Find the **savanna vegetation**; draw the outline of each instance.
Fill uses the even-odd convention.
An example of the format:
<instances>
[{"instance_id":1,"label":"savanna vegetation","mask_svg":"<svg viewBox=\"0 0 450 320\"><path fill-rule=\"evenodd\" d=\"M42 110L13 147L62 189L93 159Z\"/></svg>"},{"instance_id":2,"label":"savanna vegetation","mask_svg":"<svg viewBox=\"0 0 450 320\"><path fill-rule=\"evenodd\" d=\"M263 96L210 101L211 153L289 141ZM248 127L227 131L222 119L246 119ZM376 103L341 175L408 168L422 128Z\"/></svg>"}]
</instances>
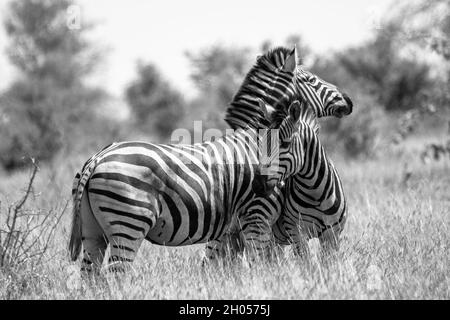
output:
<instances>
[{"instance_id":1,"label":"savanna vegetation","mask_svg":"<svg viewBox=\"0 0 450 320\"><path fill-rule=\"evenodd\" d=\"M319 56L312 51L300 36L291 36L282 44L263 42L259 48L214 46L187 53L192 69L192 80L198 90L197 96L189 100L172 86L154 63L141 61L137 63L135 78L123 92L131 116L123 121L104 114L109 98L104 88L91 86L86 79L98 66L104 51L86 38L93 24L75 31L67 28L65 17L67 8L72 1L37 1L11 0L4 27L9 39L8 57L19 73L17 78L0 96L0 299L100 298L137 299L179 298L230 299L262 298L311 299L322 298L449 299L450 148L450 7L447 1L418 1L413 5L403 2L394 6L370 39L358 46ZM67 247L71 216L70 190L73 176L91 154L112 141L137 138L168 143L172 130L182 127L193 131L193 120L203 120L203 128L228 128L223 118L226 107L258 54L273 46L297 44L305 68L336 84L351 96L355 105L353 113L347 118L321 120L321 139L339 171L348 198L349 214L341 250L331 259L321 260L316 241L311 241L312 257L300 260L287 248L276 259L248 266L244 259L201 266L203 246L175 248L159 247L145 243L130 273L118 280L109 274L90 283L81 280L77 263L69 262Z\"/></svg>"}]
</instances>

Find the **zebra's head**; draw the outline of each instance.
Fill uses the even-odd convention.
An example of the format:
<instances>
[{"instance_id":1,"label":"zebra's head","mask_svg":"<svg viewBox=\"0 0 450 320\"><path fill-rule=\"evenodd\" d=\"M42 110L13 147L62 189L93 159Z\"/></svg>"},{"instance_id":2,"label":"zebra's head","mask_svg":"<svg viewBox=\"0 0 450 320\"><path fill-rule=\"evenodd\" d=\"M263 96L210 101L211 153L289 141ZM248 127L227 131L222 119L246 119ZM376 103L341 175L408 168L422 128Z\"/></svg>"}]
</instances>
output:
<instances>
[{"instance_id":1,"label":"zebra's head","mask_svg":"<svg viewBox=\"0 0 450 320\"><path fill-rule=\"evenodd\" d=\"M334 116L339 118L351 114L353 109L353 102L347 94L342 92L334 85L325 81L316 75L299 67L298 68L296 78L296 87L302 97L307 100L317 116L318 117Z\"/></svg>"},{"instance_id":2,"label":"zebra's head","mask_svg":"<svg viewBox=\"0 0 450 320\"><path fill-rule=\"evenodd\" d=\"M266 178L264 182L265 192L269 192L282 183L290 177L300 172L303 166L307 144L318 132L318 128L317 118L311 108L307 107L306 102L300 100L295 100L287 107L282 107L274 111L270 117L271 126L268 133L273 136L276 132L278 147L272 148L270 157L262 165Z\"/></svg>"},{"instance_id":3,"label":"zebra's head","mask_svg":"<svg viewBox=\"0 0 450 320\"><path fill-rule=\"evenodd\" d=\"M349 96L343 92L335 85L325 81L315 74L304 69L299 62L298 57L298 53L295 45L292 50L285 48L279 48L268 53L277 68L282 69L286 66L282 63L284 55L284 61L294 61L295 70L293 76L294 88L293 93L291 90L287 90L285 95L277 102L272 105L277 108L277 104L284 104L286 100L291 101L294 99L305 99L318 117L334 116L339 118L351 114L353 109L353 103Z\"/></svg>"},{"instance_id":4,"label":"zebra's head","mask_svg":"<svg viewBox=\"0 0 450 320\"><path fill-rule=\"evenodd\" d=\"M279 145L284 143L281 139L287 140L289 135L294 135L295 131L295 127L291 127L290 124L294 124L297 110L297 106L292 107L292 115L277 111L272 107L266 104L262 99L258 98L259 110L260 114L256 126L259 122L258 139L258 159L259 165L256 167L254 179L252 185L252 189L256 196L262 197L266 197L274 190L277 185L278 178L276 169L274 171L275 163L278 164L279 150ZM284 134L279 135L280 128ZM277 114L277 118L273 117Z\"/></svg>"},{"instance_id":5,"label":"zebra's head","mask_svg":"<svg viewBox=\"0 0 450 320\"><path fill-rule=\"evenodd\" d=\"M259 98L276 109L280 105L286 105L286 101L305 100L318 117L332 116L339 117L352 113L353 105L351 99L334 85L323 80L316 75L303 69L300 64L296 47L289 49L280 47L269 51L265 54L258 57L256 63L246 76L240 88L234 97L227 110L225 121L234 129L245 128L247 124L258 117L259 106L257 102Z\"/></svg>"}]
</instances>

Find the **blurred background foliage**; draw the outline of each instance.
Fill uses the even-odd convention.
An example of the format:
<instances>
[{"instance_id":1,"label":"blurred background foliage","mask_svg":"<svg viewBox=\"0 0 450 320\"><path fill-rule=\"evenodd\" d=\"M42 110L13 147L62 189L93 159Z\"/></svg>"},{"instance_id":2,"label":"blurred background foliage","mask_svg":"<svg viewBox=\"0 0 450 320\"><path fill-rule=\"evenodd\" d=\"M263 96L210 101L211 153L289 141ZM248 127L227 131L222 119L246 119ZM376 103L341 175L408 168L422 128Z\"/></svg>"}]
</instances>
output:
<instances>
[{"instance_id":1,"label":"blurred background foliage","mask_svg":"<svg viewBox=\"0 0 450 320\"><path fill-rule=\"evenodd\" d=\"M126 88L126 99L131 109L133 118L132 121L136 125L138 130L146 131L150 129L157 135L159 139L163 139L170 135L173 130L179 127L180 120L184 117L185 107L185 103L181 94L171 87L170 83L163 78L157 67L150 63L137 62L137 78Z\"/></svg>"},{"instance_id":2,"label":"blurred background foliage","mask_svg":"<svg viewBox=\"0 0 450 320\"><path fill-rule=\"evenodd\" d=\"M259 48L215 45L185 54L191 66L191 78L199 94L190 99L173 87L153 62L137 61L135 79L128 85L123 94L126 104L118 107L127 108L130 116L125 119L117 119L108 107L111 96L100 86L94 86L85 81L101 62L106 52L98 44L88 41L86 36L96 25L84 23L80 30L70 30L66 25L66 9L74 1L64 0L11 0L4 28L10 41L7 52L10 62L17 68L18 77L0 96L0 165L7 171L23 167L25 157L33 157L42 162L50 162L58 155L79 152L87 154L115 140L141 138L158 142L169 142L172 131L177 128L193 129L193 120L203 120L203 131L211 127L223 130L228 127L223 120L225 109L258 55L278 45L297 46L304 67L338 86L352 97L355 107L352 115L344 119L322 119L321 139L331 153L348 158L375 157L387 152L401 152L403 143L412 135L437 137L435 141L419 142L424 160L428 153L450 154L450 89L450 3L445 0L424 0L411 5L403 1L391 8L375 31L372 38L358 46L322 55L315 54L299 35L293 34L283 43L263 42Z\"/></svg>"}]
</instances>

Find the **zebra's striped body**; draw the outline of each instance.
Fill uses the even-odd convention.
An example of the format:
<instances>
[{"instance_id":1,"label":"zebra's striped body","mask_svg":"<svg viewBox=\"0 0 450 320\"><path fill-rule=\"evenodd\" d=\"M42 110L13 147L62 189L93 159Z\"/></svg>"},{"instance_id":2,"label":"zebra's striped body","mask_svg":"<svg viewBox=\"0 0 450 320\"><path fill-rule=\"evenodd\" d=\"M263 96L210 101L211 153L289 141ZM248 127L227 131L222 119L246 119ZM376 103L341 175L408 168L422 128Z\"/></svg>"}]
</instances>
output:
<instances>
[{"instance_id":1,"label":"zebra's striped body","mask_svg":"<svg viewBox=\"0 0 450 320\"><path fill-rule=\"evenodd\" d=\"M71 257L75 261L81 250L80 240L84 248L83 270L91 271L101 266L107 245L111 244L110 263L115 263L123 270L122 262L132 262L144 238L153 243L168 246L178 246L202 243L221 238L235 224L250 226L242 232L254 241L260 241L254 232L260 224L259 220L250 214L246 208L252 205L251 201L255 196L254 190L265 189L267 179L261 177L260 151L257 139L256 129L250 128L248 130L240 129L213 142L191 145L166 145L141 142L125 142L112 144L88 160L81 175L76 175L74 193L74 223L70 245ZM293 123L297 122L298 117L287 116L281 124L269 128L279 130L281 140L291 139L285 134L292 134ZM280 164L289 157L287 148L280 156ZM275 177L278 182L282 175Z\"/></svg>"},{"instance_id":2,"label":"zebra's striped body","mask_svg":"<svg viewBox=\"0 0 450 320\"><path fill-rule=\"evenodd\" d=\"M259 209L268 212L280 212L279 218L273 226L272 230L276 243L282 245L293 244L297 253L301 254L307 251L306 240L314 237L318 237L323 247L337 249L339 244L339 237L346 221L347 206L345 196L339 176L333 164L327 156L318 136L318 126L315 120L315 116L311 116L309 123L300 122L299 130L292 139L300 139L301 152L289 151L290 155L301 155L300 161L284 162L291 165L291 178L286 179L286 184L280 189L276 189L274 194L270 198L278 201L268 201L265 207ZM284 196L283 205L279 203L281 196ZM276 211L282 206L282 211ZM282 173L280 177L284 180Z\"/></svg>"},{"instance_id":3,"label":"zebra's striped body","mask_svg":"<svg viewBox=\"0 0 450 320\"><path fill-rule=\"evenodd\" d=\"M309 141L305 155L305 163L301 172L288 179L282 188L276 188L274 193L267 199L259 200L260 204L258 210L268 215L272 212L277 212L280 217L272 227L272 231L276 242L281 245L294 244L297 248L296 252L303 251L306 239L313 237L318 237L323 245L329 247L337 247L339 235L345 223L347 206L345 196L339 176L334 166L327 156L317 136L317 129ZM278 83L277 90L270 90L268 84L278 78L267 73L263 81L253 85L255 91L274 105L276 109L285 108L289 105L287 101L300 97L308 102L309 106L318 117L331 116L340 117L351 113L353 105L347 95L340 93L336 86L326 82L315 75L299 67L295 61L295 70L291 75L294 79L285 79ZM225 120L233 128L238 128L253 120L258 111L246 103L245 90L240 90L236 95L227 111ZM296 49L292 52L285 48L278 48L261 57L259 63L270 70L282 69L285 64L294 57L296 62ZM233 242L239 242L236 238L240 230L234 230L235 234L226 238ZM223 244L216 244L214 249L218 252L224 252ZM283 92L286 94L276 94L270 95L271 92L279 93Z\"/></svg>"},{"instance_id":4,"label":"zebra's striped body","mask_svg":"<svg viewBox=\"0 0 450 320\"><path fill-rule=\"evenodd\" d=\"M273 239L277 245L294 245L295 253L304 254L307 250L306 241L311 238L318 238L321 244L327 249L332 248L337 250L339 243L339 237L346 222L347 206L344 191L338 174L332 162L327 156L318 136L318 128L311 124L301 124L297 137L301 140L300 144L303 146L301 164L290 178L286 179L285 185L280 188L276 188L269 198L256 198L248 210L257 211L259 215L280 217L272 226ZM228 235L225 239L229 242L239 243L238 237L241 230L234 229L232 235ZM214 250L223 254L228 243L215 243L215 247L206 250ZM233 247L243 248L241 244Z\"/></svg>"},{"instance_id":5,"label":"zebra's striped body","mask_svg":"<svg viewBox=\"0 0 450 320\"><path fill-rule=\"evenodd\" d=\"M316 116L311 110L300 103L300 101L295 101L290 105L288 109L282 108L275 111L271 120L273 127L280 127L280 136L278 149L275 153L280 159L279 163L275 166L268 167L269 173L266 183L271 190L275 190L285 180L291 176L297 174L304 165L306 152L308 152L311 142L312 136L307 133L312 130L317 130ZM267 256L271 241L271 227L279 217L281 207L277 208L279 210L266 210L273 205L277 205L280 201L278 193L271 196L256 196L247 208L245 213L248 218L238 225L234 225L228 234L238 233L241 229L243 233L243 240L245 244L240 246L242 248L248 247L251 243L260 256ZM233 238L226 237L223 239L219 239L208 244L206 254L208 258L214 257L218 255L224 255L226 252L225 242L229 241L233 242Z\"/></svg>"},{"instance_id":6,"label":"zebra's striped body","mask_svg":"<svg viewBox=\"0 0 450 320\"><path fill-rule=\"evenodd\" d=\"M326 153L317 136L316 134L310 141L304 165L299 173L287 180L282 192L284 196L284 206L279 218L272 229L276 243L282 245L295 244L297 254L307 250L305 240L318 237L323 247L337 249L339 244L339 237L345 224L347 212L347 204L342 184L336 169ZM272 211L280 205L272 203Z\"/></svg>"}]
</instances>

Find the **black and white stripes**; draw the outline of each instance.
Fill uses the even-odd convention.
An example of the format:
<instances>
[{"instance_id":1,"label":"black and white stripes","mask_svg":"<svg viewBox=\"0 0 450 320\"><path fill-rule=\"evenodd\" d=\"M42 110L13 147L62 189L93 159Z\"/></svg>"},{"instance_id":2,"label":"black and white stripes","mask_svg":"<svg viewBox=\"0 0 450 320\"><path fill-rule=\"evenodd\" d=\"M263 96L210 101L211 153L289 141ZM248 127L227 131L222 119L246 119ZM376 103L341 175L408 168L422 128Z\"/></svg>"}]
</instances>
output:
<instances>
[{"instance_id":1,"label":"black and white stripes","mask_svg":"<svg viewBox=\"0 0 450 320\"><path fill-rule=\"evenodd\" d=\"M339 235L345 222L347 206L341 182L335 167L327 156L318 138L318 128L313 125L311 129L301 133L306 141L305 161L300 172L287 180L284 188L276 188L275 194L266 200L260 209L269 212L277 212L280 217L273 227L274 239L280 244L286 244L295 243L299 252L303 244L304 240L311 237L319 237L323 245L337 247ZM295 48L291 51L285 48L278 48L259 58L256 67L250 71L249 75L264 73L264 81L259 83L261 96L272 102L276 110L286 108L292 100L301 99L307 102L309 108L319 117L332 116L341 117L352 112L353 103L347 95L340 92L336 86L326 82L297 65ZM245 104L246 92L240 89L227 111L226 120L232 128L239 128L244 124L253 121L258 111ZM295 67L287 72L284 67L288 61L295 61ZM278 86L274 90L270 80L277 81Z\"/></svg>"},{"instance_id":2,"label":"black and white stripes","mask_svg":"<svg viewBox=\"0 0 450 320\"><path fill-rule=\"evenodd\" d=\"M300 118L304 120L299 122L292 137L295 142L290 142L295 149L289 150L287 159L280 166L278 174L273 176L283 180L287 177L285 185L281 188L276 187L274 193L264 198L255 198L252 205L248 210L253 212L254 216L279 217L276 221L272 221L272 231L275 242L280 245L288 245L293 244L296 253L302 254L307 250L306 241L314 237L318 238L323 247L337 249L339 242L339 237L346 220L347 206L345 196L339 176L334 166L328 157L318 137L318 127L315 116L310 108L302 107ZM228 235L223 243L214 243L215 247L207 246L207 256L211 255L210 251L214 250L223 254L227 245L226 241L239 242L238 237L241 229L236 228L232 230L235 235ZM275 111L275 117L282 115L284 107ZM270 237L270 226L265 239L269 244ZM282 140L280 147L284 144Z\"/></svg>"},{"instance_id":3,"label":"black and white stripes","mask_svg":"<svg viewBox=\"0 0 450 320\"><path fill-rule=\"evenodd\" d=\"M249 122L254 120L258 113L257 106L252 101L259 98L276 109L282 106L289 107L287 101L300 100L305 100L318 117L331 116L341 117L352 112L353 104L349 97L334 85L323 80L316 75L301 68L298 62L296 47L292 50L283 47L279 47L270 51L257 59L255 66L250 70L245 79L243 84L234 97L227 111L225 120L233 129L245 127Z\"/></svg>"},{"instance_id":4,"label":"black and white stripes","mask_svg":"<svg viewBox=\"0 0 450 320\"><path fill-rule=\"evenodd\" d=\"M71 256L75 260L80 252L82 242L84 250L82 269L88 271L101 267L107 244L111 245L110 263L115 264L115 269L123 269L122 263L133 261L144 238L155 244L170 246L178 246L202 243L221 238L236 217L241 225L249 225L248 233L255 229L251 225L259 225L259 218L246 214L240 214L250 206L257 190L259 195L265 195L260 190L267 191L267 178L261 177L260 148L257 129L250 126L246 129L240 129L213 142L190 145L168 145L139 142L123 142L113 144L88 160L82 173L75 178L74 199L74 226L72 232L70 248ZM295 126L298 117L287 116L282 122L269 128L280 131L280 140L288 140L294 131L285 129ZM284 164L290 150L278 153L280 165ZM273 170L274 179L279 180L282 174ZM252 241L260 241L252 232Z\"/></svg>"}]
</instances>

